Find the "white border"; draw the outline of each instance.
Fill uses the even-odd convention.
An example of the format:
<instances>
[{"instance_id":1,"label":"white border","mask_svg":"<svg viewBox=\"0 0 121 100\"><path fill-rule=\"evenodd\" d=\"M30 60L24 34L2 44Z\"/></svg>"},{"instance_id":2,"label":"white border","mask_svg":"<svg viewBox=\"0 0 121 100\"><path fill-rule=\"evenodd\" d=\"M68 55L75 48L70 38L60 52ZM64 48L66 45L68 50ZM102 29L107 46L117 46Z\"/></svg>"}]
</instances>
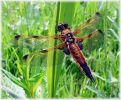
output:
<instances>
[{"instance_id":1,"label":"white border","mask_svg":"<svg viewBox=\"0 0 121 100\"><path fill-rule=\"evenodd\" d=\"M120 100L121 98L121 72L120 74L121 70L121 1L119 0L0 0L0 68L2 65L2 61L1 63L2 57L2 50L1 52L2 44L2 27L1 23L2 19L1 15L2 13L2 2L5 1L10 1L11 2L18 1L33 2L33 1L36 2L56 2L60 1L67 2L72 2L87 1L91 1L89 2L94 1L109 2L120 2L120 9L119 22L120 26L119 24L120 27L119 32L120 39L119 44L120 42L119 46L120 45L119 55L120 55L119 59L120 63L119 70L119 82L120 82L119 86L120 84L119 89L120 87L119 94L119 98L91 98L93 99L88 98L82 99L84 98L76 99L77 100L81 100L79 99L84 100L103 100L101 99L107 100L111 99L112 100ZM0 72L0 99L2 100L1 97L1 78L2 80L1 74L1 70ZM41 99L35 99L37 100L41 100L44 98L39 98ZM68 100L74 100L75 98L71 99ZM50 99L44 99L47 100L52 100ZM62 99L64 100L68 99L67 97L66 99ZM25 99L28 100L32 100L30 99ZM61 99L60 97L59 99ZM56 100L55 98L54 100Z\"/></svg>"},{"instance_id":2,"label":"white border","mask_svg":"<svg viewBox=\"0 0 121 100\"><path fill-rule=\"evenodd\" d=\"M97 1L106 2L112 2L121 1L119 0L0 0L3 1L20 1L31 2L35 1L33 2L59 2L57 1L66 2L79 2L84 1L87 2L85 1L93 2L91 1L95 1L99 2Z\"/></svg>"},{"instance_id":3,"label":"white border","mask_svg":"<svg viewBox=\"0 0 121 100\"><path fill-rule=\"evenodd\" d=\"M2 48L1 50L2 46L1 47L2 43L2 32L1 34L2 30L2 24L1 26L2 21L1 23L2 19L1 15L2 13L2 5L0 1L0 69L2 66ZM2 78L1 73L1 69L0 71L0 99L1 97L1 92L2 94L1 89L1 82Z\"/></svg>"},{"instance_id":4,"label":"white border","mask_svg":"<svg viewBox=\"0 0 121 100\"><path fill-rule=\"evenodd\" d=\"M119 82L120 82L119 86L120 84L119 89L120 87L119 94L119 98L121 98L121 0L120 2L120 9L119 22L119 29L120 27L119 32L120 40L119 43L120 43L119 46L120 46L119 50L120 48L119 53L120 51L119 55L120 55L119 59L120 63L119 70Z\"/></svg>"}]
</instances>

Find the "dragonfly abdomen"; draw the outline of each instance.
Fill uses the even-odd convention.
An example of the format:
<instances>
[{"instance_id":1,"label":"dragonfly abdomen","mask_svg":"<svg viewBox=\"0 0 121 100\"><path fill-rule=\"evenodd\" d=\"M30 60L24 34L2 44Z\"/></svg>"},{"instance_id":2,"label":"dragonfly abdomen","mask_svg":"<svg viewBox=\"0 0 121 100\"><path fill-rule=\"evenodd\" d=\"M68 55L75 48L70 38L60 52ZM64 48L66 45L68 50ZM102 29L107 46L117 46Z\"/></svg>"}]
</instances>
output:
<instances>
[{"instance_id":1,"label":"dragonfly abdomen","mask_svg":"<svg viewBox=\"0 0 121 100\"><path fill-rule=\"evenodd\" d=\"M91 79L92 81L93 79L93 75L92 77L91 71L88 66L84 57L83 53L82 52L76 43L71 43L73 44L69 44L69 50L72 56L76 62L77 64L78 62L79 67L81 67L85 73L87 77Z\"/></svg>"},{"instance_id":2,"label":"dragonfly abdomen","mask_svg":"<svg viewBox=\"0 0 121 100\"><path fill-rule=\"evenodd\" d=\"M75 60L76 62L80 64L81 63L86 63L85 59L80 49L76 43L71 43L73 44L69 44L68 48L69 46L69 50L72 56Z\"/></svg>"}]
</instances>

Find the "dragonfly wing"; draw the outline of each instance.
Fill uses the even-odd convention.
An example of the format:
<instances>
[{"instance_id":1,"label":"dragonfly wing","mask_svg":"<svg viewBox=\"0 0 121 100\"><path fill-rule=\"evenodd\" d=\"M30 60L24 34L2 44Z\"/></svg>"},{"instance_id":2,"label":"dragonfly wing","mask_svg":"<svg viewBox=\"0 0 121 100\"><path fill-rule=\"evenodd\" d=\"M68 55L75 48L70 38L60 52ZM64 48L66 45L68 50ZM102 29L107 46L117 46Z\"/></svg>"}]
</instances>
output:
<instances>
[{"instance_id":1,"label":"dragonfly wing","mask_svg":"<svg viewBox=\"0 0 121 100\"><path fill-rule=\"evenodd\" d=\"M100 17L101 16L99 12L96 12L94 16L93 16L84 23L79 26L79 27L74 30L74 34L76 35L76 34L80 33L81 30L88 27L89 26L90 26L98 21Z\"/></svg>"},{"instance_id":2,"label":"dragonfly wing","mask_svg":"<svg viewBox=\"0 0 121 100\"><path fill-rule=\"evenodd\" d=\"M62 50L66 45L67 44L63 43L61 44L60 44L50 48L41 50L40 53L46 53L52 50L58 49Z\"/></svg>"},{"instance_id":3,"label":"dragonfly wing","mask_svg":"<svg viewBox=\"0 0 121 100\"><path fill-rule=\"evenodd\" d=\"M41 35L41 36L34 35L30 36L26 35L16 35L15 37L14 35L14 40L18 40L17 41L20 39L27 39L25 38L29 39L40 40L45 39L54 38L52 39L64 40L64 36L62 35L57 35L49 36L45 36Z\"/></svg>"},{"instance_id":4,"label":"dragonfly wing","mask_svg":"<svg viewBox=\"0 0 121 100\"><path fill-rule=\"evenodd\" d=\"M100 34L104 33L100 30L96 29L96 30L87 35L84 36L80 38L77 38L77 42L82 42L86 39L88 39L92 37L94 35L98 33L102 33Z\"/></svg>"},{"instance_id":5,"label":"dragonfly wing","mask_svg":"<svg viewBox=\"0 0 121 100\"><path fill-rule=\"evenodd\" d=\"M35 52L34 52L30 54L25 55L23 56L23 60L26 60L32 58L37 55L46 54L51 51L54 50L58 49L63 50L63 48L67 45L64 43L57 45L56 46L45 49Z\"/></svg>"}]
</instances>

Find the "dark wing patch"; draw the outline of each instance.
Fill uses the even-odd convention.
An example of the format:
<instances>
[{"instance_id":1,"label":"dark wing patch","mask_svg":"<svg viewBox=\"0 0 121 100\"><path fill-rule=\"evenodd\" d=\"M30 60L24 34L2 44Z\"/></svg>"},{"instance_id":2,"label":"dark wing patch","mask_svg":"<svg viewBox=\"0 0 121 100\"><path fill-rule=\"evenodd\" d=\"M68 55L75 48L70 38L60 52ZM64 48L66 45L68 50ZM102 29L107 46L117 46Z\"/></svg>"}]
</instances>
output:
<instances>
[{"instance_id":1,"label":"dark wing patch","mask_svg":"<svg viewBox=\"0 0 121 100\"><path fill-rule=\"evenodd\" d=\"M43 53L47 53L49 51L47 50L42 50L39 52Z\"/></svg>"},{"instance_id":2,"label":"dark wing patch","mask_svg":"<svg viewBox=\"0 0 121 100\"><path fill-rule=\"evenodd\" d=\"M23 56L22 59L23 60L27 60L29 56L28 54L27 54Z\"/></svg>"},{"instance_id":3,"label":"dark wing patch","mask_svg":"<svg viewBox=\"0 0 121 100\"><path fill-rule=\"evenodd\" d=\"M94 13L98 16L100 16L102 15L98 12Z\"/></svg>"},{"instance_id":4,"label":"dark wing patch","mask_svg":"<svg viewBox=\"0 0 121 100\"><path fill-rule=\"evenodd\" d=\"M102 30L98 29L98 32L102 34L104 34Z\"/></svg>"},{"instance_id":5,"label":"dark wing patch","mask_svg":"<svg viewBox=\"0 0 121 100\"><path fill-rule=\"evenodd\" d=\"M21 36L22 35L17 35L14 37L16 41L17 40L21 37Z\"/></svg>"},{"instance_id":6,"label":"dark wing patch","mask_svg":"<svg viewBox=\"0 0 121 100\"><path fill-rule=\"evenodd\" d=\"M32 38L34 38L38 39L40 37L38 36L32 36Z\"/></svg>"}]
</instances>

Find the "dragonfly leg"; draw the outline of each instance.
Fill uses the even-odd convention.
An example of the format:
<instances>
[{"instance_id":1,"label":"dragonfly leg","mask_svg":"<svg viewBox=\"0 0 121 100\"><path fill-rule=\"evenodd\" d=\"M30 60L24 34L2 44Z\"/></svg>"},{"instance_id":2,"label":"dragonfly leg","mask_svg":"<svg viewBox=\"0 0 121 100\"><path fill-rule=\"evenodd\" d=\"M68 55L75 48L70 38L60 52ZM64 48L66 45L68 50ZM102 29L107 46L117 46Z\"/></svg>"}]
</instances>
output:
<instances>
[{"instance_id":1,"label":"dragonfly leg","mask_svg":"<svg viewBox=\"0 0 121 100\"><path fill-rule=\"evenodd\" d=\"M64 47L63 52L67 55L71 54L70 53L69 49L66 47Z\"/></svg>"},{"instance_id":2,"label":"dragonfly leg","mask_svg":"<svg viewBox=\"0 0 121 100\"><path fill-rule=\"evenodd\" d=\"M83 45L82 42L79 42L77 43L81 51L83 49Z\"/></svg>"}]
</instances>

